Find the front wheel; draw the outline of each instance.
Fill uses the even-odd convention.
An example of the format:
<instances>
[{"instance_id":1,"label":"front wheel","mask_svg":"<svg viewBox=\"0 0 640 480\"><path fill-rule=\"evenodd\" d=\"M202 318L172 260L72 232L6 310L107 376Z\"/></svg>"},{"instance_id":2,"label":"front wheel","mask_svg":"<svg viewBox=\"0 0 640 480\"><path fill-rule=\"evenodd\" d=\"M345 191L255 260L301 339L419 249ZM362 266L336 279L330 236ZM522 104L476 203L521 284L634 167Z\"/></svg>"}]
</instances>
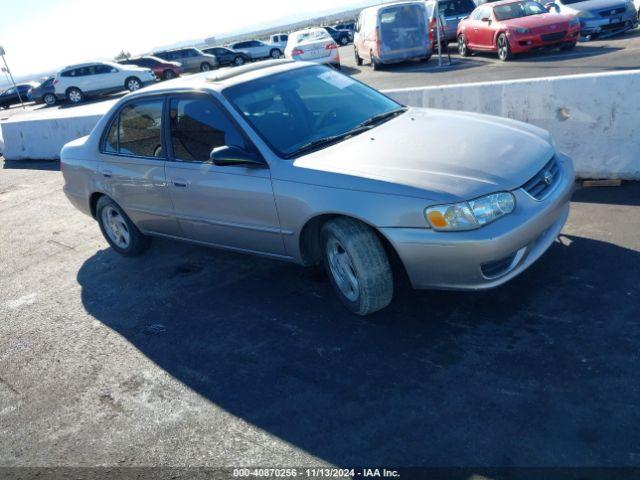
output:
<instances>
[{"instance_id":1,"label":"front wheel","mask_svg":"<svg viewBox=\"0 0 640 480\"><path fill-rule=\"evenodd\" d=\"M510 47L509 42L505 34L501 34L498 38L497 43L498 56L501 61L508 61L512 59L512 55Z\"/></svg>"},{"instance_id":2,"label":"front wheel","mask_svg":"<svg viewBox=\"0 0 640 480\"><path fill-rule=\"evenodd\" d=\"M142 83L138 78L134 77L129 77L125 83L125 88L131 92L132 92L136 91L142 88Z\"/></svg>"},{"instance_id":3,"label":"front wheel","mask_svg":"<svg viewBox=\"0 0 640 480\"><path fill-rule=\"evenodd\" d=\"M105 238L113 249L118 253L125 256L137 256L146 250L150 244L150 238L142 234L139 230L122 210L114 201L104 195L98 201L96 208L96 216L101 230Z\"/></svg>"},{"instance_id":4,"label":"front wheel","mask_svg":"<svg viewBox=\"0 0 640 480\"><path fill-rule=\"evenodd\" d=\"M200 71L203 72L207 72L211 70L212 69L211 65L207 62L203 62L200 67Z\"/></svg>"},{"instance_id":5,"label":"front wheel","mask_svg":"<svg viewBox=\"0 0 640 480\"><path fill-rule=\"evenodd\" d=\"M364 316L385 308L391 302L393 295L393 275L388 257L380 240L372 229L363 223L347 218L337 218L326 223L321 232L324 265L333 287L343 304L353 313Z\"/></svg>"},{"instance_id":6,"label":"front wheel","mask_svg":"<svg viewBox=\"0 0 640 480\"><path fill-rule=\"evenodd\" d=\"M469 56L471 52L470 51L466 42L465 38L462 34L458 36L458 52L461 56L465 57Z\"/></svg>"},{"instance_id":7,"label":"front wheel","mask_svg":"<svg viewBox=\"0 0 640 480\"><path fill-rule=\"evenodd\" d=\"M44 95L43 99L44 103L48 106L52 106L56 104L57 100L54 94L50 93L48 93Z\"/></svg>"},{"instance_id":8,"label":"front wheel","mask_svg":"<svg viewBox=\"0 0 640 480\"><path fill-rule=\"evenodd\" d=\"M68 101L74 104L78 104L82 102L84 99L84 95L81 90L75 87L74 87L67 89L67 94L66 94Z\"/></svg>"},{"instance_id":9,"label":"front wheel","mask_svg":"<svg viewBox=\"0 0 640 480\"><path fill-rule=\"evenodd\" d=\"M163 72L163 79L166 80L170 80L176 78L176 74L174 70L168 69Z\"/></svg>"},{"instance_id":10,"label":"front wheel","mask_svg":"<svg viewBox=\"0 0 640 480\"><path fill-rule=\"evenodd\" d=\"M361 57L360 57L358 53L357 48L354 47L354 53L356 64L357 66L361 66L363 65L363 61Z\"/></svg>"},{"instance_id":11,"label":"front wheel","mask_svg":"<svg viewBox=\"0 0 640 480\"><path fill-rule=\"evenodd\" d=\"M240 66L244 65L245 62L244 57L240 56L236 56L233 61L233 62L235 66Z\"/></svg>"}]
</instances>

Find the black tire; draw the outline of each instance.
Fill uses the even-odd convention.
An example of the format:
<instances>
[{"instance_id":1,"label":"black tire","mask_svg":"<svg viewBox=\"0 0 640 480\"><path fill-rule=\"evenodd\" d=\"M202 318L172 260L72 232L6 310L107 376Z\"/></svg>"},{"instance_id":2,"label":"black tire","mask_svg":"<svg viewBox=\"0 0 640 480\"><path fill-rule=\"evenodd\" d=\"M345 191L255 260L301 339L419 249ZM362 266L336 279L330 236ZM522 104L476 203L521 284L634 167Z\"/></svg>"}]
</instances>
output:
<instances>
[{"instance_id":1,"label":"black tire","mask_svg":"<svg viewBox=\"0 0 640 480\"><path fill-rule=\"evenodd\" d=\"M282 52L278 49L272 49L270 52L270 57L273 59L277 59L281 58L282 54Z\"/></svg>"},{"instance_id":2,"label":"black tire","mask_svg":"<svg viewBox=\"0 0 640 480\"><path fill-rule=\"evenodd\" d=\"M361 66L363 65L363 61L361 57L358 54L357 47L356 49L354 45L354 53L356 64L357 66Z\"/></svg>"},{"instance_id":3,"label":"black tire","mask_svg":"<svg viewBox=\"0 0 640 480\"><path fill-rule=\"evenodd\" d=\"M366 225L358 221L343 217L331 220L324 225L321 231L321 241L324 265L336 293L344 305L353 313L364 316L382 309L389 305L392 299L394 290L393 275L389 260L382 243L374 231Z\"/></svg>"},{"instance_id":4,"label":"black tire","mask_svg":"<svg viewBox=\"0 0 640 480\"><path fill-rule=\"evenodd\" d=\"M432 56L432 54L429 54L423 58L422 61L425 63L429 62Z\"/></svg>"},{"instance_id":5,"label":"black tire","mask_svg":"<svg viewBox=\"0 0 640 480\"><path fill-rule=\"evenodd\" d=\"M497 48L498 56L500 60L505 62L510 60L514 57L511 52L509 42L505 33L498 35L497 44Z\"/></svg>"},{"instance_id":6,"label":"black tire","mask_svg":"<svg viewBox=\"0 0 640 480\"><path fill-rule=\"evenodd\" d=\"M118 253L122 255L131 257L141 255L150 245L151 241L150 237L143 235L119 206L113 200L106 196L102 196L97 202L96 211L96 217L103 235L111 247ZM118 221L119 226L124 224L127 232L128 236L128 241L126 246L120 245L113 239L109 232L113 232L113 228L105 224L106 218L116 218L110 215L112 212L116 212L122 220L122 224Z\"/></svg>"},{"instance_id":7,"label":"black tire","mask_svg":"<svg viewBox=\"0 0 640 480\"><path fill-rule=\"evenodd\" d=\"M330 65L335 69L339 71L341 71L341 64L337 63L332 64Z\"/></svg>"},{"instance_id":8,"label":"black tire","mask_svg":"<svg viewBox=\"0 0 640 480\"><path fill-rule=\"evenodd\" d=\"M143 87L143 85L140 79L136 77L128 77L125 81L125 85L124 83L125 88L131 92L137 91Z\"/></svg>"},{"instance_id":9,"label":"black tire","mask_svg":"<svg viewBox=\"0 0 640 480\"><path fill-rule=\"evenodd\" d=\"M51 93L48 93L43 96L43 102L48 106L52 106L56 104L57 103L57 99L55 95Z\"/></svg>"},{"instance_id":10,"label":"black tire","mask_svg":"<svg viewBox=\"0 0 640 480\"><path fill-rule=\"evenodd\" d=\"M458 37L458 52L461 56L466 57L470 56L471 52L466 42L464 35L460 34Z\"/></svg>"},{"instance_id":11,"label":"black tire","mask_svg":"<svg viewBox=\"0 0 640 480\"><path fill-rule=\"evenodd\" d=\"M78 104L85 100L84 99L85 97L83 93L79 88L75 87L72 87L66 90L66 97L69 102L73 104Z\"/></svg>"},{"instance_id":12,"label":"black tire","mask_svg":"<svg viewBox=\"0 0 640 480\"><path fill-rule=\"evenodd\" d=\"M346 46L349 42L349 38L345 36L344 36L339 39L340 46Z\"/></svg>"},{"instance_id":13,"label":"black tire","mask_svg":"<svg viewBox=\"0 0 640 480\"><path fill-rule=\"evenodd\" d=\"M578 42L568 42L570 43L565 43L560 46L560 49L563 50L571 50L575 48L577 43Z\"/></svg>"},{"instance_id":14,"label":"black tire","mask_svg":"<svg viewBox=\"0 0 640 480\"><path fill-rule=\"evenodd\" d=\"M375 71L379 71L381 68L381 64L376 61L373 55L373 53L371 50L370 55L370 64L371 68Z\"/></svg>"},{"instance_id":15,"label":"black tire","mask_svg":"<svg viewBox=\"0 0 640 480\"><path fill-rule=\"evenodd\" d=\"M177 76L174 70L168 69L163 72L163 76L162 74L164 80L170 80L177 77Z\"/></svg>"},{"instance_id":16,"label":"black tire","mask_svg":"<svg viewBox=\"0 0 640 480\"><path fill-rule=\"evenodd\" d=\"M241 66L245 64L245 60L243 56L242 56L239 55L234 58L233 63L236 66Z\"/></svg>"},{"instance_id":17,"label":"black tire","mask_svg":"<svg viewBox=\"0 0 640 480\"><path fill-rule=\"evenodd\" d=\"M212 65L207 62L203 62L200 66L200 71L203 72L211 71L212 69Z\"/></svg>"}]
</instances>

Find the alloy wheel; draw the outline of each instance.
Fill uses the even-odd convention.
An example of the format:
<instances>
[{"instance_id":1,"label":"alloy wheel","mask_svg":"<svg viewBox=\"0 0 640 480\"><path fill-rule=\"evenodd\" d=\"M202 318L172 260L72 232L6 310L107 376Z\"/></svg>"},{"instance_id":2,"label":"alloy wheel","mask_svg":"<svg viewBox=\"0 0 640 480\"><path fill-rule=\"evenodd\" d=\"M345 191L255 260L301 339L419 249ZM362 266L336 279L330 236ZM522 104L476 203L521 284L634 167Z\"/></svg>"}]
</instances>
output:
<instances>
[{"instance_id":1,"label":"alloy wheel","mask_svg":"<svg viewBox=\"0 0 640 480\"><path fill-rule=\"evenodd\" d=\"M55 104L56 103L56 99L54 95L52 94L46 94L43 99L46 105L51 106Z\"/></svg>"},{"instance_id":2,"label":"alloy wheel","mask_svg":"<svg viewBox=\"0 0 640 480\"><path fill-rule=\"evenodd\" d=\"M130 245L131 239L130 233L125 220L117 209L110 205L103 208L101 216L103 225L106 232L110 239L120 248L125 249Z\"/></svg>"},{"instance_id":3,"label":"alloy wheel","mask_svg":"<svg viewBox=\"0 0 640 480\"><path fill-rule=\"evenodd\" d=\"M141 88L141 85L139 80L135 79L129 79L127 82L127 89L132 92L137 90Z\"/></svg>"},{"instance_id":4,"label":"alloy wheel","mask_svg":"<svg viewBox=\"0 0 640 480\"><path fill-rule=\"evenodd\" d=\"M334 236L327 241L327 255L329 264L329 268L337 286L349 301L355 302L359 296L360 287L356 271L349 255L340 242Z\"/></svg>"}]
</instances>

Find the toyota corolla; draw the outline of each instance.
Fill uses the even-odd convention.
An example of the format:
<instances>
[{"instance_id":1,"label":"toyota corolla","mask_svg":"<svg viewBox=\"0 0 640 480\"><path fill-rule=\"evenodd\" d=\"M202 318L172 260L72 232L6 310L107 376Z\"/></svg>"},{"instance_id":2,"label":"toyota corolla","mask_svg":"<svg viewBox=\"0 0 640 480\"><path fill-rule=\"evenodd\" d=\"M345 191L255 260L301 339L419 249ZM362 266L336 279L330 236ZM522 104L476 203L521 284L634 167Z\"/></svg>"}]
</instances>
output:
<instances>
[{"instance_id":1,"label":"toyota corolla","mask_svg":"<svg viewBox=\"0 0 640 480\"><path fill-rule=\"evenodd\" d=\"M141 254L154 235L285 260L308 266L323 264L340 300L353 312L364 316L390 304L394 289L394 267L405 271L415 289L476 290L497 287L524 271L549 248L567 219L574 178L572 161L556 149L548 132L526 123L478 114L405 107L383 94L330 68L309 63L277 60L181 79L124 96L98 124L90 135L67 144L61 154L66 195L77 208L95 218L113 251L129 256Z\"/></svg>"}]
</instances>

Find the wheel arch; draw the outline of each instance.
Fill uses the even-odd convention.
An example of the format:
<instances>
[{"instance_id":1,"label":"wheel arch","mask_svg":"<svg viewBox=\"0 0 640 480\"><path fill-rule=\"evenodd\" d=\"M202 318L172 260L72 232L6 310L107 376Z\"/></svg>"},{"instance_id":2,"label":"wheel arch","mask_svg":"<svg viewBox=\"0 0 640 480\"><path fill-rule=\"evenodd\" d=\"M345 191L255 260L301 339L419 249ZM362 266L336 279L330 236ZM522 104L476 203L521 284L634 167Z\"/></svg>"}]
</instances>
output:
<instances>
[{"instance_id":1,"label":"wheel arch","mask_svg":"<svg viewBox=\"0 0 640 480\"><path fill-rule=\"evenodd\" d=\"M376 227L364 219L349 214L339 213L324 213L316 215L308 219L300 231L299 242L300 256L304 265L310 266L315 265L319 265L322 261L322 256L320 240L320 232L325 223L336 218L347 218L361 223L371 228L376 235L380 240L388 256L394 271L400 268L402 275L408 277L406 269L394 246L386 236Z\"/></svg>"},{"instance_id":2,"label":"wheel arch","mask_svg":"<svg viewBox=\"0 0 640 480\"><path fill-rule=\"evenodd\" d=\"M100 198L104 196L109 197L105 193L97 191L91 194L89 198L89 203L91 215L95 220L97 218L97 214L96 210L97 208L97 204Z\"/></svg>"}]
</instances>

